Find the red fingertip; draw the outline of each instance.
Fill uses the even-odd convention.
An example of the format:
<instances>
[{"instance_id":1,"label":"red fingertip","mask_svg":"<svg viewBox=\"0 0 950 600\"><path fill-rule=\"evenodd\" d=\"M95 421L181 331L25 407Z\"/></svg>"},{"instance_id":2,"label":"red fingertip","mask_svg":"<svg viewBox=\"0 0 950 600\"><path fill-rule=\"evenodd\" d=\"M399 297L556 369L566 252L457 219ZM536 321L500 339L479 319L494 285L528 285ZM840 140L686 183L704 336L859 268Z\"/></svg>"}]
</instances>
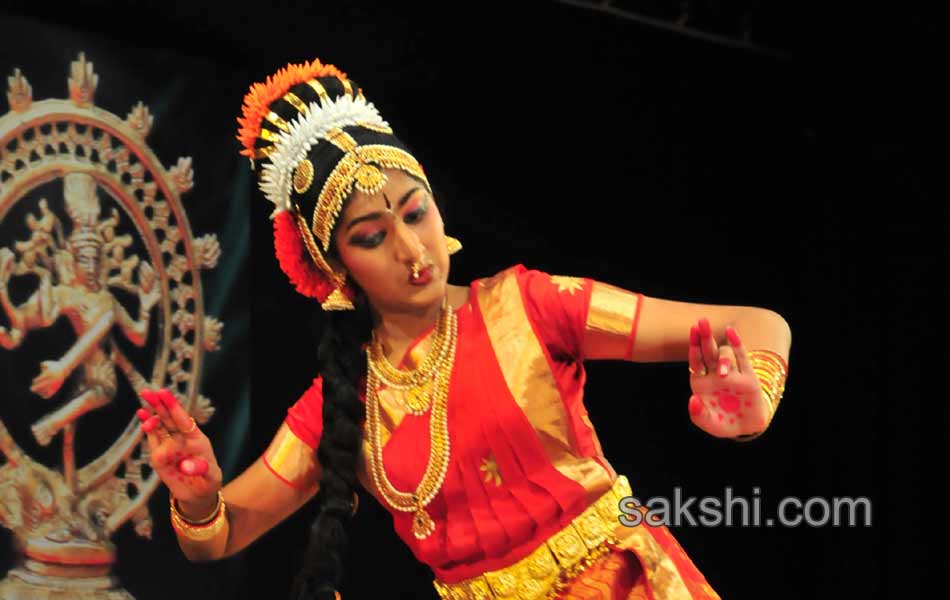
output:
<instances>
[{"instance_id":1,"label":"red fingertip","mask_svg":"<svg viewBox=\"0 0 950 600\"><path fill-rule=\"evenodd\" d=\"M151 415L151 413L143 408L139 408L135 413L138 418L143 422L147 420Z\"/></svg>"},{"instance_id":2,"label":"red fingertip","mask_svg":"<svg viewBox=\"0 0 950 600\"><path fill-rule=\"evenodd\" d=\"M155 394L152 390L144 389L140 392L140 395L147 403L153 407L155 407L158 405L158 401L155 396Z\"/></svg>"},{"instance_id":3,"label":"red fingertip","mask_svg":"<svg viewBox=\"0 0 950 600\"><path fill-rule=\"evenodd\" d=\"M692 326L690 330L690 335L689 339L691 345L700 345L700 336L698 328L696 326Z\"/></svg>"},{"instance_id":4,"label":"red fingertip","mask_svg":"<svg viewBox=\"0 0 950 600\"><path fill-rule=\"evenodd\" d=\"M703 318L699 320L699 331L702 337L709 337L711 334L711 327L710 323L707 318Z\"/></svg>"},{"instance_id":5,"label":"red fingertip","mask_svg":"<svg viewBox=\"0 0 950 600\"><path fill-rule=\"evenodd\" d=\"M143 431L148 433L154 430L158 425L161 421L157 415L153 415L144 422L142 426Z\"/></svg>"},{"instance_id":6,"label":"red fingertip","mask_svg":"<svg viewBox=\"0 0 950 600\"><path fill-rule=\"evenodd\" d=\"M727 339L732 346L737 346L741 345L741 341L738 334L733 327L727 327L726 330Z\"/></svg>"},{"instance_id":7,"label":"red fingertip","mask_svg":"<svg viewBox=\"0 0 950 600\"><path fill-rule=\"evenodd\" d=\"M161 401L165 406L165 407L170 409L177 405L178 403L172 393L168 390L163 388L159 393L159 397Z\"/></svg>"}]
</instances>

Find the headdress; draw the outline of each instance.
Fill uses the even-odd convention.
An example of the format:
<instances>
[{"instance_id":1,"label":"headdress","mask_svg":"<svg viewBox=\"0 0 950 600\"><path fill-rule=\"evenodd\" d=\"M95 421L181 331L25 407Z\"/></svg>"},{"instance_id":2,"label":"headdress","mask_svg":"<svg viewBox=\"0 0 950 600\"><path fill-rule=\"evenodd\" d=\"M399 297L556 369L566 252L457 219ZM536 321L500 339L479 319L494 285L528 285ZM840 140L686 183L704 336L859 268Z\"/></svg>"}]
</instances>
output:
<instances>
[{"instance_id":1,"label":"headdress","mask_svg":"<svg viewBox=\"0 0 950 600\"><path fill-rule=\"evenodd\" d=\"M355 189L370 194L379 192L387 182L382 168L397 168L421 181L432 192L421 166L397 138L372 103L367 102L360 87L337 68L315 60L309 63L287 65L262 83L253 84L244 99L238 137L243 146L242 154L254 161L261 161L258 178L259 188L275 206L272 216L274 222L275 252L281 267L300 293L318 299L325 310L344 310L353 308L354 291L343 273L334 270L325 258L332 242L331 233L345 200Z\"/></svg>"},{"instance_id":2,"label":"headdress","mask_svg":"<svg viewBox=\"0 0 950 600\"><path fill-rule=\"evenodd\" d=\"M97 196L95 179L89 174L76 172L67 174L64 178L64 200L67 213L73 222L73 227L69 240L70 246L76 249L87 246L99 247L104 243L104 239L100 231L99 217L100 213L100 204Z\"/></svg>"}]
</instances>

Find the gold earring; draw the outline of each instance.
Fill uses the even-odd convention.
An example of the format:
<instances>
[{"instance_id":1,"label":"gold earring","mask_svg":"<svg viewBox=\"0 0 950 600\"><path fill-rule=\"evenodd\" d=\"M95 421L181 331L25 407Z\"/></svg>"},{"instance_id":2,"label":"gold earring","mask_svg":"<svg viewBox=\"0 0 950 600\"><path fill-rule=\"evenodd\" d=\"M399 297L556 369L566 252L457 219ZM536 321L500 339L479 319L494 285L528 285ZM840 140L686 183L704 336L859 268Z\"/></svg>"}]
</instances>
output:
<instances>
[{"instance_id":1,"label":"gold earring","mask_svg":"<svg viewBox=\"0 0 950 600\"><path fill-rule=\"evenodd\" d=\"M452 255L458 252L462 249L462 245L460 241L456 238L446 235L445 239L447 250L449 255Z\"/></svg>"},{"instance_id":2,"label":"gold earring","mask_svg":"<svg viewBox=\"0 0 950 600\"><path fill-rule=\"evenodd\" d=\"M337 274L333 277L335 286L331 294L321 304L321 308L326 311L334 311L355 310L354 305L342 290L345 285L346 278L345 274L341 276Z\"/></svg>"}]
</instances>

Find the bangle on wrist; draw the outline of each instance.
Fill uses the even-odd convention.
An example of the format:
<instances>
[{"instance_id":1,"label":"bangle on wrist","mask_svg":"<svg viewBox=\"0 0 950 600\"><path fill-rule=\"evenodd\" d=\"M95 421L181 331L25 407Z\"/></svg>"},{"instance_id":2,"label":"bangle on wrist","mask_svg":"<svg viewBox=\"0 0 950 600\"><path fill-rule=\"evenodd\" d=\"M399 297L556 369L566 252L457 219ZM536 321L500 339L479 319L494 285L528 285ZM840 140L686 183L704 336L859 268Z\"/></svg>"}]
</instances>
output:
<instances>
[{"instance_id":1,"label":"bangle on wrist","mask_svg":"<svg viewBox=\"0 0 950 600\"><path fill-rule=\"evenodd\" d=\"M748 353L753 369L760 384L761 391L769 406L769 415L765 428L761 431L751 434L740 435L732 438L736 441L744 442L758 438L768 427L774 417L783 394L788 368L787 363L781 355L769 350L753 350Z\"/></svg>"},{"instance_id":2,"label":"bangle on wrist","mask_svg":"<svg viewBox=\"0 0 950 600\"><path fill-rule=\"evenodd\" d=\"M173 528L179 534L194 541L205 541L213 539L224 530L227 523L226 514L226 506L222 493L219 489L217 499L217 504L211 515L199 521L191 520L182 515L177 506L174 496L170 496L170 515Z\"/></svg>"},{"instance_id":3,"label":"bangle on wrist","mask_svg":"<svg viewBox=\"0 0 950 600\"><path fill-rule=\"evenodd\" d=\"M181 511L174 496L170 496L171 508L173 512L177 513L177 516L186 523L192 525L204 525L211 522L217 515L223 503L223 495L220 489L217 494L217 501L215 506L209 515L201 519L192 519L184 515Z\"/></svg>"}]
</instances>

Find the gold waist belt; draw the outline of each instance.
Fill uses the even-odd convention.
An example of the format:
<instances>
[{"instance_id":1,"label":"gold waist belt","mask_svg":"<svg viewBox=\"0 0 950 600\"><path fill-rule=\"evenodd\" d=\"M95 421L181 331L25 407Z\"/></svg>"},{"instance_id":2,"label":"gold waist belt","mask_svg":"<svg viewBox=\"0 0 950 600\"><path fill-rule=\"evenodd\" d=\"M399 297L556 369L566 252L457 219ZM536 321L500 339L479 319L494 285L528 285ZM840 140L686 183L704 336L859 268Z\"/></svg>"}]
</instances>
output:
<instances>
[{"instance_id":1,"label":"gold waist belt","mask_svg":"<svg viewBox=\"0 0 950 600\"><path fill-rule=\"evenodd\" d=\"M618 523L619 503L622 498L632 495L629 483L624 476L619 476L610 490L593 503L563 529L554 534L530 554L512 565L453 584L446 584L436 580L434 585L441 598L456 600L475 600L500 599L533 600L555 597L583 570L609 551L607 543L614 541L613 532Z\"/></svg>"}]
</instances>

